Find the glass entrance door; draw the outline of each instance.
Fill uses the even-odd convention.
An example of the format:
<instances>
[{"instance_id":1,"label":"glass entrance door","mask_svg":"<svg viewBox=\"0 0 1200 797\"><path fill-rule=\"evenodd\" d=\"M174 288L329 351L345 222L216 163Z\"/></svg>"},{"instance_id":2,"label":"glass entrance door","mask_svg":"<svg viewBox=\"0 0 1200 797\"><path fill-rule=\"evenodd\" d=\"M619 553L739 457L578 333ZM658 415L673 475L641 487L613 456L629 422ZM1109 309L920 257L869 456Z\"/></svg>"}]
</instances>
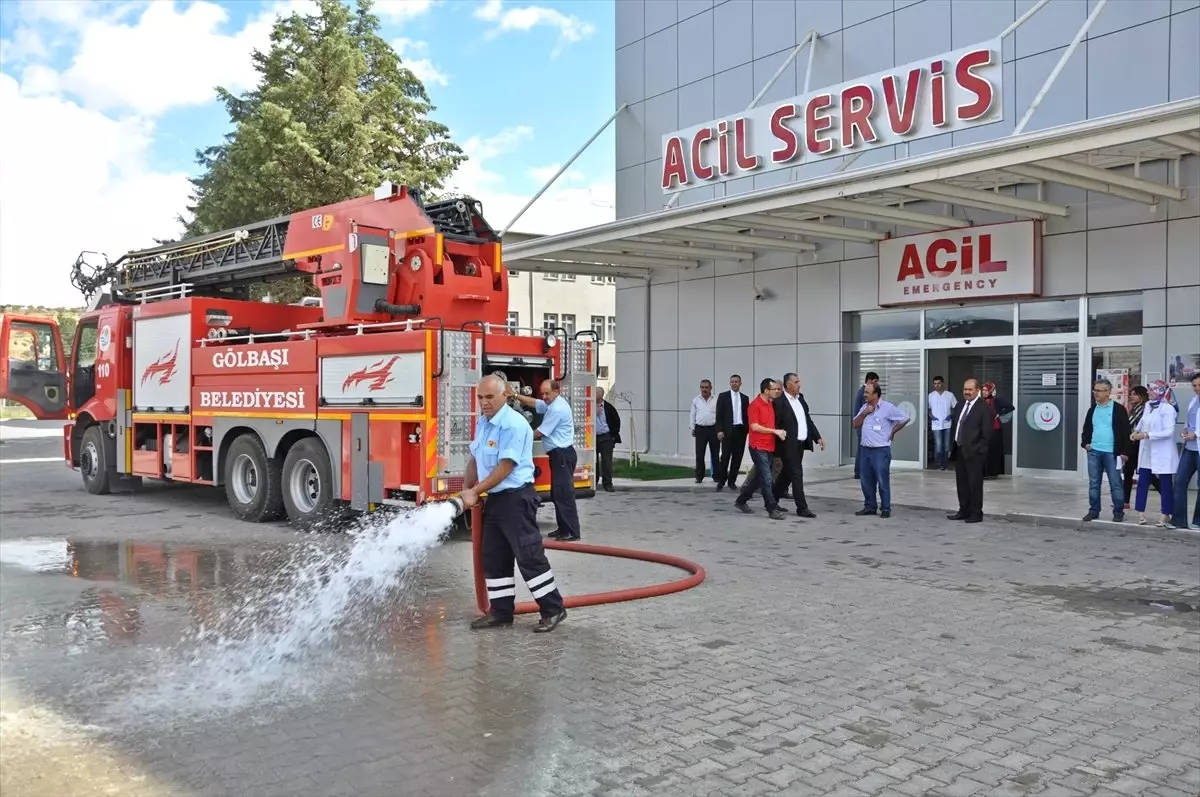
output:
<instances>
[{"instance_id":1,"label":"glass entrance door","mask_svg":"<svg viewBox=\"0 0 1200 797\"><path fill-rule=\"evenodd\" d=\"M1015 414L1017 467L1021 469L1076 472L1078 466L1079 392L1079 345L1075 343L1018 346L1017 367L1017 410Z\"/></svg>"}]
</instances>

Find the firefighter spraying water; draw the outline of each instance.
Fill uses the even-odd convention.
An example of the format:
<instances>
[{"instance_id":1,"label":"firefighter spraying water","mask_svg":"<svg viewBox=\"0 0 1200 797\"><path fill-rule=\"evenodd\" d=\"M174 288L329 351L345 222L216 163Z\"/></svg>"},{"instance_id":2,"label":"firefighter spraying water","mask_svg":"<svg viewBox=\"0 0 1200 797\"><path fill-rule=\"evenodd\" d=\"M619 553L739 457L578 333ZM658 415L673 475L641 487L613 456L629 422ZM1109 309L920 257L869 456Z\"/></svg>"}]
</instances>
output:
<instances>
[{"instance_id":1,"label":"firefighter spraying water","mask_svg":"<svg viewBox=\"0 0 1200 797\"><path fill-rule=\"evenodd\" d=\"M577 497L594 495L593 417L597 348L586 332L570 337L564 329L528 331L508 329L508 277L498 236L483 217L481 203L469 198L426 203L415 190L387 183L367 196L228 231L129 253L111 263L86 253L77 260L71 280L91 302L66 349L52 319L5 315L0 322L0 344L7 349L11 335L31 333L39 349L31 363L6 361L0 371L0 397L17 400L41 419L63 419L64 462L80 472L86 490L97 495L130 488L147 478L223 487L234 514L253 523L283 518L309 529L348 509L370 510L383 505L414 506L462 492L477 409L475 387L482 376L500 370L513 391L528 394L545 380L562 381L574 422L574 448L580 453L573 477ZM286 305L249 300L251 286L310 274L320 301ZM541 440L533 443L533 492L548 499L551 468Z\"/></svg>"}]
</instances>

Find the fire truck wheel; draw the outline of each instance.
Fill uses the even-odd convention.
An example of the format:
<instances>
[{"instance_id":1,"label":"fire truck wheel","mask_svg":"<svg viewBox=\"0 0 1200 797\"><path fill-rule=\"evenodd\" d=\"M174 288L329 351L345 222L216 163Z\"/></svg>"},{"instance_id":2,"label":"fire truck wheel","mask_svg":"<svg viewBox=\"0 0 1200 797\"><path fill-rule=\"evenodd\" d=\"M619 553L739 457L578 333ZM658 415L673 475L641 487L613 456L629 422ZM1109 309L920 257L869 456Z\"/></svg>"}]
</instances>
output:
<instances>
[{"instance_id":1,"label":"fire truck wheel","mask_svg":"<svg viewBox=\"0 0 1200 797\"><path fill-rule=\"evenodd\" d=\"M279 519L284 513L282 494L281 463L278 459L269 457L261 441L256 434L248 433L236 438L230 446L226 455L224 479L228 503L237 517L252 522L261 522Z\"/></svg>"},{"instance_id":2,"label":"fire truck wheel","mask_svg":"<svg viewBox=\"0 0 1200 797\"><path fill-rule=\"evenodd\" d=\"M111 490L109 463L102 428L98 425L92 425L83 433L79 458L80 469L85 487L90 494L99 495L108 495Z\"/></svg>"},{"instance_id":3,"label":"fire truck wheel","mask_svg":"<svg viewBox=\"0 0 1200 797\"><path fill-rule=\"evenodd\" d=\"M307 437L296 442L290 449L285 457L283 469L283 500L289 521L298 527L311 529L324 521L331 520L335 513L331 462L326 448L319 438Z\"/></svg>"}]
</instances>

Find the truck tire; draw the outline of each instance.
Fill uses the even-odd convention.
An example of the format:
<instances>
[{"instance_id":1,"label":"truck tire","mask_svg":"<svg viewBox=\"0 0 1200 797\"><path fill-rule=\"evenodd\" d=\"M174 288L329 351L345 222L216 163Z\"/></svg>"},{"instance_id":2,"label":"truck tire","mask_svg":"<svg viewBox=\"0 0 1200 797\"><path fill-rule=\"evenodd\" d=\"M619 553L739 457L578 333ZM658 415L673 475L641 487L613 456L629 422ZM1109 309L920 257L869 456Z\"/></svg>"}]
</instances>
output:
<instances>
[{"instance_id":1,"label":"truck tire","mask_svg":"<svg viewBox=\"0 0 1200 797\"><path fill-rule=\"evenodd\" d=\"M283 516L284 510L282 495L281 462L268 456L263 444L255 434L247 433L236 438L228 449L225 460L224 477L226 496L231 509L238 518L251 522L262 522L276 520Z\"/></svg>"},{"instance_id":2,"label":"truck tire","mask_svg":"<svg viewBox=\"0 0 1200 797\"><path fill-rule=\"evenodd\" d=\"M92 495L106 495L111 493L111 477L109 460L103 432L99 425L93 425L86 429L82 437L79 457L80 469L86 490Z\"/></svg>"},{"instance_id":3,"label":"truck tire","mask_svg":"<svg viewBox=\"0 0 1200 797\"><path fill-rule=\"evenodd\" d=\"M312 530L326 523L332 522L338 515L334 491L332 464L328 453L320 438L307 437L298 441L289 450L282 465L283 501L289 521L298 528Z\"/></svg>"}]
</instances>

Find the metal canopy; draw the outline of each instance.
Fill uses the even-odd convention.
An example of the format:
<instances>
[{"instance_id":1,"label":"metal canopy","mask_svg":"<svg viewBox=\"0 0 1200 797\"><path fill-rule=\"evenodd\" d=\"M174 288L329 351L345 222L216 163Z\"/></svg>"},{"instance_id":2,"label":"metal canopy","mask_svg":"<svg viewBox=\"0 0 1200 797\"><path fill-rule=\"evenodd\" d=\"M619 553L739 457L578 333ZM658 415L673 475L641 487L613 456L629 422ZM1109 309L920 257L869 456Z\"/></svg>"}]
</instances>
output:
<instances>
[{"instance_id":1,"label":"metal canopy","mask_svg":"<svg viewBox=\"0 0 1200 797\"><path fill-rule=\"evenodd\" d=\"M770 251L801 255L837 241L872 243L892 235L971 226L973 210L1000 212L1020 218L1067 217L1070 208L1043 200L1048 183L1082 189L1152 206L1165 199L1180 201L1187 195L1180 183L1179 161L1185 156L1200 154L1200 96L1102 118L832 174L738 196L719 198L681 208L672 208L572 232L512 242L506 238L505 259L509 269L647 278L654 274L698 267L703 260L747 260ZM1167 183L1141 177L1141 168L1155 161L1172 161Z\"/></svg>"}]
</instances>

